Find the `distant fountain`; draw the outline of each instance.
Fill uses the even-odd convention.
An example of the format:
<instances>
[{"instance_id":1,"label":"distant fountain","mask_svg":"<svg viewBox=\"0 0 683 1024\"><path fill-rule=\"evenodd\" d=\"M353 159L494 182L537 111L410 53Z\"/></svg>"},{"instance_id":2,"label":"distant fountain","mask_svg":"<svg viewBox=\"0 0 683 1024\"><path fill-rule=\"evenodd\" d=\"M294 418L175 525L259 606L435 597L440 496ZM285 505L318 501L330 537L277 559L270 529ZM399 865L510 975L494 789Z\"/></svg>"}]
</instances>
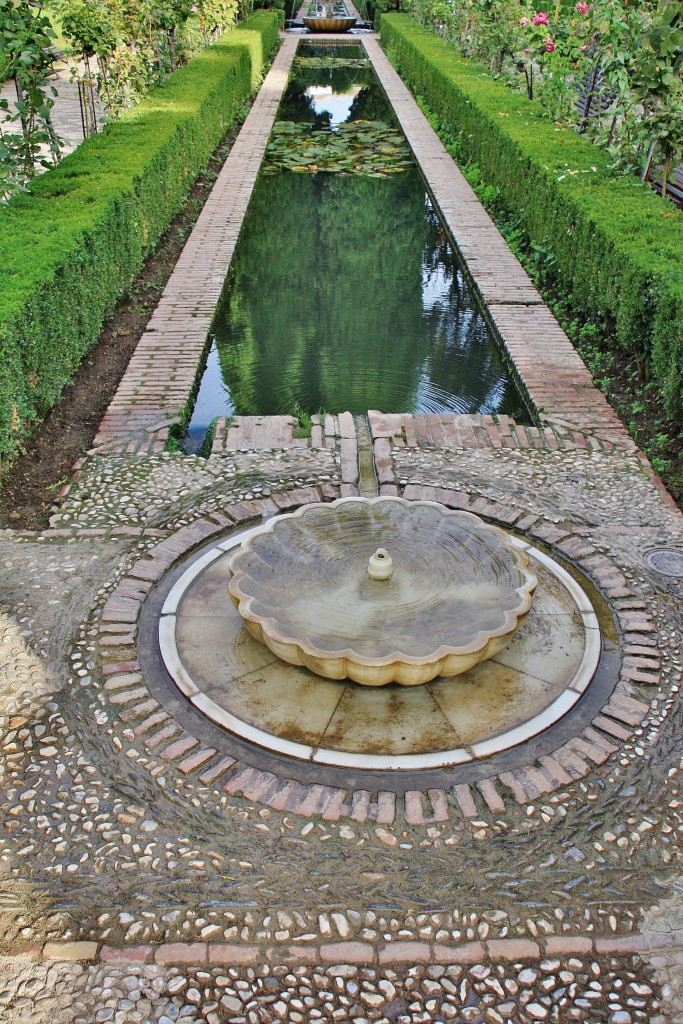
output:
<instances>
[{"instance_id":1,"label":"distant fountain","mask_svg":"<svg viewBox=\"0 0 683 1024\"><path fill-rule=\"evenodd\" d=\"M347 7L342 0L336 0L332 3L314 2L308 5L308 12L303 18L304 25L311 33L340 33L347 32L355 26L357 21L356 17L349 15Z\"/></svg>"}]
</instances>

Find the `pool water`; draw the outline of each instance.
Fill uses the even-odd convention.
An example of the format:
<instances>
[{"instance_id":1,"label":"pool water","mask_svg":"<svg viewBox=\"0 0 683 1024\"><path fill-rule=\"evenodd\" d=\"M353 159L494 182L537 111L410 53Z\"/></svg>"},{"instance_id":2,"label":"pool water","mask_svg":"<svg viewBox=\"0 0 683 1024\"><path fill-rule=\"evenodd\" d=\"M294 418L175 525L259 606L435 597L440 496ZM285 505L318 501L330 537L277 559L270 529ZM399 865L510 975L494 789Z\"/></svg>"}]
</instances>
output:
<instances>
[{"instance_id":1,"label":"pool water","mask_svg":"<svg viewBox=\"0 0 683 1024\"><path fill-rule=\"evenodd\" d=\"M528 422L528 410L504 363L415 165L390 173L329 173L268 169L267 162L257 181L212 329L212 344L188 433L188 448L197 451L214 416L352 411L505 413ZM300 60L280 108L277 120L309 124L313 148L353 121L369 121L397 127L370 66L327 67L318 59L312 69Z\"/></svg>"}]
</instances>

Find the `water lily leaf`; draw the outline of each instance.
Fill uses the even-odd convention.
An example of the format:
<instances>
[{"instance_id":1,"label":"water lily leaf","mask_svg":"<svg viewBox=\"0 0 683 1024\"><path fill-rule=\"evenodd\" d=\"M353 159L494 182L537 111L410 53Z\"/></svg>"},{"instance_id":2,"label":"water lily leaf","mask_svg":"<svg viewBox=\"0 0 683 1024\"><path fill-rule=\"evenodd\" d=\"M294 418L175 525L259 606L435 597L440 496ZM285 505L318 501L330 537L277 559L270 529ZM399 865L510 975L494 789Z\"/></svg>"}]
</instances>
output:
<instances>
[{"instance_id":1,"label":"water lily leaf","mask_svg":"<svg viewBox=\"0 0 683 1024\"><path fill-rule=\"evenodd\" d=\"M326 172L370 175L376 177L385 177L387 173L398 173L412 165L412 157L405 142L395 129L381 122L353 121L342 124L335 130L313 130L311 124L291 122L277 122L266 150L266 170L288 169L300 173Z\"/></svg>"}]
</instances>

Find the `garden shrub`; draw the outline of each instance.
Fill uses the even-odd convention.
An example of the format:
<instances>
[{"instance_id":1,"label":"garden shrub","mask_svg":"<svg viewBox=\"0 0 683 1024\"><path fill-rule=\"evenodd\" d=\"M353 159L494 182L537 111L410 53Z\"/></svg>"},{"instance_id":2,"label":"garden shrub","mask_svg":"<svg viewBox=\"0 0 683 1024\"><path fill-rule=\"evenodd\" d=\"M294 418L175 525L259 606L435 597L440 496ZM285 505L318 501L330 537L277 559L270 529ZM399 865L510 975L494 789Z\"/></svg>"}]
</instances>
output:
<instances>
[{"instance_id":1,"label":"garden shrub","mask_svg":"<svg viewBox=\"0 0 683 1024\"><path fill-rule=\"evenodd\" d=\"M422 97L452 141L459 161L477 164L483 181L499 189L502 201L517 216L532 242L549 250L555 259L558 282L580 316L602 322L619 347L638 360L660 392L668 415L680 422L683 417L683 213L635 178L611 172L608 156L569 127L546 122L536 104L496 81L476 63L456 55L450 46L403 14L387 14L381 20L382 41L403 78L416 95Z\"/></svg>"},{"instance_id":2,"label":"garden shrub","mask_svg":"<svg viewBox=\"0 0 683 1024\"><path fill-rule=\"evenodd\" d=\"M264 63L278 41L278 14L262 10L193 59L122 118L87 140L57 167L31 182L29 194L16 196L0 212L0 467L6 465L29 427L55 403L82 360L98 339L104 320L135 279L145 259L180 208L188 190L236 116L246 97L258 87Z\"/></svg>"}]
</instances>

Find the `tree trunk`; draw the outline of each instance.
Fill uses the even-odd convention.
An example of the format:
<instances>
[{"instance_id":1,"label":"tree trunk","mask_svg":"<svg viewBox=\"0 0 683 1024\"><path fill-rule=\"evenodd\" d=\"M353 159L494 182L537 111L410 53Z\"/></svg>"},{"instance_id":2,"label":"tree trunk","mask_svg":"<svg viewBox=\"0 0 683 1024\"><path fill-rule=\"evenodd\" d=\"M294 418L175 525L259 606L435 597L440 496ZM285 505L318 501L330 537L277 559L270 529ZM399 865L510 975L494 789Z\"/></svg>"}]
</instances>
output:
<instances>
[{"instance_id":1,"label":"tree trunk","mask_svg":"<svg viewBox=\"0 0 683 1024\"><path fill-rule=\"evenodd\" d=\"M663 175L662 186L662 197L666 197L667 191L668 180L671 169L673 155L671 150L667 150L666 152Z\"/></svg>"},{"instance_id":2,"label":"tree trunk","mask_svg":"<svg viewBox=\"0 0 683 1024\"><path fill-rule=\"evenodd\" d=\"M656 141L652 140L649 147L645 165L642 175L642 180L647 182L651 173L653 158L656 146Z\"/></svg>"}]
</instances>

